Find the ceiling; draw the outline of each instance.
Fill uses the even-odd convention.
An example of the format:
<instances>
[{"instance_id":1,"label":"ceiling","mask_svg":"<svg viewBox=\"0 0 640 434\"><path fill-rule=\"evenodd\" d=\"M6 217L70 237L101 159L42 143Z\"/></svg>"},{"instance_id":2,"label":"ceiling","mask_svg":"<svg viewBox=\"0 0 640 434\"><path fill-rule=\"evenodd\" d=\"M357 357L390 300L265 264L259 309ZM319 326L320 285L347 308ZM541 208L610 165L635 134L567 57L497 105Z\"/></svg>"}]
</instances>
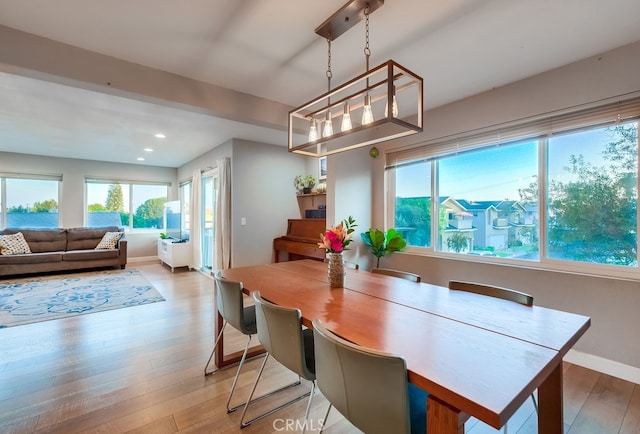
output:
<instances>
[{"instance_id":1,"label":"ceiling","mask_svg":"<svg viewBox=\"0 0 640 434\"><path fill-rule=\"evenodd\" d=\"M55 0L0 0L0 24L84 49L286 104L294 108L326 91L327 43L313 31L347 0L191 0L185 3L172 0ZM391 58L424 78L425 107L429 109L604 52L640 40L640 0L389 0L370 16L371 67ZM0 151L177 167L234 137L286 146L286 131L217 118L204 113L66 86L0 71ZM364 23L360 23L332 43L332 67L334 87L364 71ZM155 132L164 132L166 139L152 137ZM141 150L146 147L154 148L153 153Z\"/></svg>"}]
</instances>

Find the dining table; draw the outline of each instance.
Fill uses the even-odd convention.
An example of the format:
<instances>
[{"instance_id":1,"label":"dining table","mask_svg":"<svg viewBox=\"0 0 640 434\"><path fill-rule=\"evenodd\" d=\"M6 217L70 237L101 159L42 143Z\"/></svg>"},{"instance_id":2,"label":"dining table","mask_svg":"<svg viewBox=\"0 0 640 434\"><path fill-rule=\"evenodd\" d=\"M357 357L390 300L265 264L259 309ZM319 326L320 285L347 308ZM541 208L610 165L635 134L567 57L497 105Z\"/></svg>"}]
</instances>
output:
<instances>
[{"instance_id":1,"label":"dining table","mask_svg":"<svg viewBox=\"0 0 640 434\"><path fill-rule=\"evenodd\" d=\"M409 382L427 391L427 425L429 434L464 434L464 422L472 416L499 430L532 393L537 389L538 399L538 431L547 434L563 434L563 379L562 358L590 326L590 317L539 306L527 306L510 301L421 282L417 282L355 269L347 269L343 288L330 287L327 276L327 264L314 260L300 260L219 270L224 278L242 282L245 294L258 290L263 298L278 305L296 308L301 311L303 325L310 328L314 319L319 318L326 327L344 339L359 345L403 356L406 361ZM240 354L225 354L223 341L218 346L215 359L218 367L237 362ZM216 336L224 319L218 314ZM249 357L264 350L259 347L251 350Z\"/></svg>"}]
</instances>

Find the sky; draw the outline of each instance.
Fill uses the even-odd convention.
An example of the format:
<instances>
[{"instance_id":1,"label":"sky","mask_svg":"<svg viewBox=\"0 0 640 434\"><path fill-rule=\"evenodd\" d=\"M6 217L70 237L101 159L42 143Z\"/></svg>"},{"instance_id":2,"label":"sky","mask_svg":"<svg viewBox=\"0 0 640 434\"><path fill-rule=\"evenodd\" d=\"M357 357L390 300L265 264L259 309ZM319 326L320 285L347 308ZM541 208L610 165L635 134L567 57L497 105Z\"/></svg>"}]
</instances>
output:
<instances>
[{"instance_id":1,"label":"sky","mask_svg":"<svg viewBox=\"0 0 640 434\"><path fill-rule=\"evenodd\" d=\"M521 144L504 146L477 152L472 152L439 160L440 181L440 197L450 196L471 201L504 200L520 200L518 189L528 187L530 183L535 181L538 173L538 159L536 141ZM569 164L571 154L584 156L586 160L597 166L603 165L602 152L605 145L612 141L613 135L604 128L590 131L557 136L550 139L548 161L548 178L566 181L572 177L564 168ZM430 196L430 163L420 163L396 169L396 196L401 197L411 197Z\"/></svg>"},{"instance_id":2,"label":"sky","mask_svg":"<svg viewBox=\"0 0 640 434\"><path fill-rule=\"evenodd\" d=\"M518 188L524 188L533 180L532 176L537 175L537 159L535 143L530 144L503 147L488 151L468 153L463 155L441 159L439 164L440 178L440 197L451 196L458 199L475 200L497 200L504 199L519 200ZM404 167L396 171L396 188L397 196L404 197L430 196L430 163L422 163ZM522 174L528 175L523 179Z\"/></svg>"},{"instance_id":3,"label":"sky","mask_svg":"<svg viewBox=\"0 0 640 434\"><path fill-rule=\"evenodd\" d=\"M8 208L21 205L26 206L30 206L37 202L41 202L48 199L53 199L58 200L58 196L56 182L51 181L20 179L7 179L7 196L6 203ZM151 185L136 185L134 190L135 198L134 208L138 206L145 201L150 198L162 196L162 192L165 186ZM105 206L108 192L109 184L104 184L90 183L87 189L87 204L93 204L98 203ZM128 212L129 196L129 192L128 185L123 184L122 192L123 196L124 211Z\"/></svg>"}]
</instances>

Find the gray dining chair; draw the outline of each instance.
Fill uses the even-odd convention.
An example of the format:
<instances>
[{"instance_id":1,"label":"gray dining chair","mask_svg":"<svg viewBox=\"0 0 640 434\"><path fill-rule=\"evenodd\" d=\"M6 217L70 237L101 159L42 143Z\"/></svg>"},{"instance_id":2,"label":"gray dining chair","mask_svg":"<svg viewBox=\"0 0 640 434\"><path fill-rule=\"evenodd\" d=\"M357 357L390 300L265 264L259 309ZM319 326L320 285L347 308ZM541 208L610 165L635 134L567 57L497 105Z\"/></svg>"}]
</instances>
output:
<instances>
[{"instance_id":1,"label":"gray dining chair","mask_svg":"<svg viewBox=\"0 0 640 434\"><path fill-rule=\"evenodd\" d=\"M266 356L259 370L241 416L241 428L247 427L254 422L272 414L308 396L309 397L304 417L306 423L316 388L316 384L313 331L302 327L301 311L298 309L280 306L271 303L261 297L258 290L251 293L256 309L256 317L258 338L266 350ZM266 363L270 357L299 376L298 381L262 396L252 400ZM244 420L248 407L252 403L299 384L301 377L311 382L312 386L310 391L298 396L287 402L261 414L245 422Z\"/></svg>"},{"instance_id":2,"label":"gray dining chair","mask_svg":"<svg viewBox=\"0 0 640 434\"><path fill-rule=\"evenodd\" d=\"M513 301L528 306L533 306L533 296L526 293L507 288L471 282L461 281L449 281L449 290L459 290L467 292L471 292L487 296Z\"/></svg>"},{"instance_id":3,"label":"gray dining chair","mask_svg":"<svg viewBox=\"0 0 640 434\"><path fill-rule=\"evenodd\" d=\"M426 433L426 402L428 393L408 383L406 363L402 356L382 352L356 345L339 337L327 329L317 318L313 323L316 364L316 377L318 388L330 403L323 420L326 421L331 408L335 408L357 428L369 434L408 433Z\"/></svg>"},{"instance_id":4,"label":"gray dining chair","mask_svg":"<svg viewBox=\"0 0 640 434\"><path fill-rule=\"evenodd\" d=\"M511 289L502 287L472 282L460 281L449 281L449 290L457 290L464 291L511 301L531 307L533 305L534 297L526 293ZM537 402L533 393L530 396L537 414L538 409ZM507 434L507 423L505 423L503 432Z\"/></svg>"},{"instance_id":5,"label":"gray dining chair","mask_svg":"<svg viewBox=\"0 0 640 434\"><path fill-rule=\"evenodd\" d=\"M216 295L217 309L224 320L222 327L217 336L212 350L204 370L205 377L219 371L217 370L208 370L218 345L226 327L229 324L243 334L247 336L247 341L235 375L226 405L227 413L233 412L244 405L243 403L231 408L230 403L238 381L241 370L246 358L253 334L254 336L257 332L255 310L254 306L244 306L243 295L243 283L225 279L220 273L214 273L214 278L217 291Z\"/></svg>"},{"instance_id":6,"label":"gray dining chair","mask_svg":"<svg viewBox=\"0 0 640 434\"><path fill-rule=\"evenodd\" d=\"M384 268L374 268L370 271L373 273L386 275L401 278L415 282L421 282L421 276L417 274L412 273L403 271Z\"/></svg>"}]
</instances>

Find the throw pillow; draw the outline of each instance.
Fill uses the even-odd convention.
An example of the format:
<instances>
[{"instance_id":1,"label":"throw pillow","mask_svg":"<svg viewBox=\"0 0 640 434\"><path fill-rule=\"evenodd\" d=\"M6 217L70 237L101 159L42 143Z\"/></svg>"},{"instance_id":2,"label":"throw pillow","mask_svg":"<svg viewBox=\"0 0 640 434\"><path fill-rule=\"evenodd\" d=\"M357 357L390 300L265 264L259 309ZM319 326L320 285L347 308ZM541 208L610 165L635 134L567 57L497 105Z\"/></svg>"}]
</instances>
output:
<instances>
[{"instance_id":1,"label":"throw pillow","mask_svg":"<svg viewBox=\"0 0 640 434\"><path fill-rule=\"evenodd\" d=\"M17 233L9 235L0 235L0 254L4 255L27 254L32 253L29 246L21 232L17 232Z\"/></svg>"},{"instance_id":2,"label":"throw pillow","mask_svg":"<svg viewBox=\"0 0 640 434\"><path fill-rule=\"evenodd\" d=\"M115 249L117 244L119 240L123 234L122 232L106 232L101 240L98 244L95 249Z\"/></svg>"}]
</instances>

